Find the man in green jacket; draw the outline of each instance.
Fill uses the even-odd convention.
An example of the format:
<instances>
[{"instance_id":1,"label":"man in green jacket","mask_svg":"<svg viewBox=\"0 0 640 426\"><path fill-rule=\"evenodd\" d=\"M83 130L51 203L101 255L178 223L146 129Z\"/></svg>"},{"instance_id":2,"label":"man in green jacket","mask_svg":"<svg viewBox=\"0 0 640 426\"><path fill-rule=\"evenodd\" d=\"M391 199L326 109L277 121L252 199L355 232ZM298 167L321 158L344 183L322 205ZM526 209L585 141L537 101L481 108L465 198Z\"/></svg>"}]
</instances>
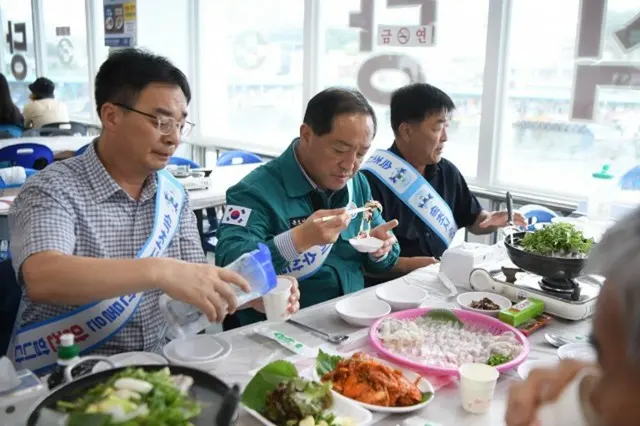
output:
<instances>
[{"instance_id":1,"label":"man in green jacket","mask_svg":"<svg viewBox=\"0 0 640 426\"><path fill-rule=\"evenodd\" d=\"M361 207L372 198L370 188L365 177L357 171L371 145L376 129L375 113L361 93L352 90L329 88L314 96L308 104L299 135L281 156L255 170L227 192L227 205L218 233L216 263L221 266L230 264L241 255L256 248L258 242L265 242L270 248L277 273L292 275L298 278L300 284L301 306L306 307L363 289L364 285L363 270L376 274L395 268L400 250L395 238L389 231L399 224L395 219L385 223L379 211L373 213L370 235L384 241L382 248L371 254L359 253L348 241L358 236L363 214L351 216L345 211ZM225 330L263 320L265 316L248 308L224 321Z\"/></svg>"}]
</instances>

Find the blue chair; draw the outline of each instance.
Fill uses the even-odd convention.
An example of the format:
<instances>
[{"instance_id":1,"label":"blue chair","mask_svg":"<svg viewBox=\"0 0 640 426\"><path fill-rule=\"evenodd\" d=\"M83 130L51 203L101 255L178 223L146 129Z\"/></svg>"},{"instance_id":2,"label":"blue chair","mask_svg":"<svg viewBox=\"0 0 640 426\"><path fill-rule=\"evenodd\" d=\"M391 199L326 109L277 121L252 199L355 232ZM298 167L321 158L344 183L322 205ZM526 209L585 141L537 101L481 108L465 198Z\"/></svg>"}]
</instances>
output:
<instances>
[{"instance_id":1,"label":"blue chair","mask_svg":"<svg viewBox=\"0 0 640 426\"><path fill-rule=\"evenodd\" d=\"M9 135L10 137L17 138L21 137L24 131L24 129L20 126L8 124L3 124L5 125L0 125L0 133L5 133Z\"/></svg>"},{"instance_id":2,"label":"blue chair","mask_svg":"<svg viewBox=\"0 0 640 426\"><path fill-rule=\"evenodd\" d=\"M622 176L620 180L619 185L622 190L640 191L640 166L636 166L627 172Z\"/></svg>"},{"instance_id":3,"label":"blue chair","mask_svg":"<svg viewBox=\"0 0 640 426\"><path fill-rule=\"evenodd\" d=\"M526 218L529 225L527 230L533 230L535 229L534 225L537 224L547 223L551 223L552 219L559 216L555 212L546 207L538 205L530 204L518 209L519 212Z\"/></svg>"},{"instance_id":4,"label":"blue chair","mask_svg":"<svg viewBox=\"0 0 640 426\"><path fill-rule=\"evenodd\" d=\"M54 154L50 148L44 145L33 143L20 143L18 144L10 145L0 149L0 163L4 162L11 166L19 166L32 169L41 170L54 161Z\"/></svg>"},{"instance_id":5,"label":"blue chair","mask_svg":"<svg viewBox=\"0 0 640 426\"><path fill-rule=\"evenodd\" d=\"M73 155L78 156L84 153L90 144L91 143L88 143L76 150L75 154Z\"/></svg>"},{"instance_id":6,"label":"blue chair","mask_svg":"<svg viewBox=\"0 0 640 426\"><path fill-rule=\"evenodd\" d=\"M218 222L217 214L215 208L207 208L206 211L207 217L207 221L209 225L207 231L201 230L203 249L204 247L205 252L215 252L215 243L210 242L211 239L216 237ZM189 159L183 157L173 156L169 160L169 165L180 166L188 166L191 168L200 168L200 165ZM199 220L199 225L203 222L197 213L197 216Z\"/></svg>"},{"instance_id":7,"label":"blue chair","mask_svg":"<svg viewBox=\"0 0 640 426\"><path fill-rule=\"evenodd\" d=\"M182 166L188 166L191 168L200 168L200 165L191 160L182 157L172 156L169 160L169 165Z\"/></svg>"},{"instance_id":8,"label":"blue chair","mask_svg":"<svg viewBox=\"0 0 640 426\"><path fill-rule=\"evenodd\" d=\"M242 164L250 164L261 163L262 159L257 155L249 152L241 151L229 151L224 153L218 158L217 162L217 166L226 166Z\"/></svg>"}]
</instances>

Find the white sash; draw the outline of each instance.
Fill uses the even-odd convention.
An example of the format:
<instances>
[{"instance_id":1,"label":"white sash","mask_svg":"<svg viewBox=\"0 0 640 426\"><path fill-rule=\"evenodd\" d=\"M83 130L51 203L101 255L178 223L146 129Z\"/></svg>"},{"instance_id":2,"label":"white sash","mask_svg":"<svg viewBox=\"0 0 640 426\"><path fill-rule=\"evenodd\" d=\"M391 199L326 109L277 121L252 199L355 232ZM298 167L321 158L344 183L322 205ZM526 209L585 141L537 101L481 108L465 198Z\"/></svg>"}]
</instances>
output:
<instances>
[{"instance_id":1,"label":"white sash","mask_svg":"<svg viewBox=\"0 0 640 426\"><path fill-rule=\"evenodd\" d=\"M289 265L284 269L283 274L293 276L300 280L310 277L318 271L327 259L334 244L328 244L323 246L314 246L289 263ZM348 199L347 209L354 209L356 207L352 200L353 196L353 184L352 180L347 181Z\"/></svg>"},{"instance_id":2,"label":"white sash","mask_svg":"<svg viewBox=\"0 0 640 426\"><path fill-rule=\"evenodd\" d=\"M395 195L417 215L433 232L439 236L448 248L458 229L450 207L446 202L421 174L405 161L388 150L376 150L361 169L371 172L396 194Z\"/></svg>"},{"instance_id":3,"label":"white sash","mask_svg":"<svg viewBox=\"0 0 640 426\"><path fill-rule=\"evenodd\" d=\"M57 348L61 334L73 333L82 354L88 352L101 346L124 327L131 320L145 293L141 292L83 305L66 314L26 326L17 331L14 341L13 356L17 370L25 368L36 372L48 370L57 360ZM183 186L166 170L157 172L157 190L155 200L155 212L153 228L150 236L136 256L138 258L161 257L169 245L178 227L181 212L185 197Z\"/></svg>"}]
</instances>

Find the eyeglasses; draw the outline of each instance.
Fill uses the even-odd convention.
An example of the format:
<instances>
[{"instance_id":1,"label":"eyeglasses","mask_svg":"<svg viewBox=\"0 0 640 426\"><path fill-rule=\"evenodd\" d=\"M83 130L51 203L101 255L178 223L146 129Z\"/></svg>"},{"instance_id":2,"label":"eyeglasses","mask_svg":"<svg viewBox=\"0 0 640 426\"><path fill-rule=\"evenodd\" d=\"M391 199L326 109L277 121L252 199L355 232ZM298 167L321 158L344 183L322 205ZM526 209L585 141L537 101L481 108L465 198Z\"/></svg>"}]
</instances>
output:
<instances>
[{"instance_id":1,"label":"eyeglasses","mask_svg":"<svg viewBox=\"0 0 640 426\"><path fill-rule=\"evenodd\" d=\"M164 135L168 135L178 129L181 137L187 137L191 132L195 124L185 120L180 122L176 120L172 117L152 115L120 103L113 103L117 106L129 111L137 113L147 117L155 119L157 123L157 130Z\"/></svg>"}]
</instances>

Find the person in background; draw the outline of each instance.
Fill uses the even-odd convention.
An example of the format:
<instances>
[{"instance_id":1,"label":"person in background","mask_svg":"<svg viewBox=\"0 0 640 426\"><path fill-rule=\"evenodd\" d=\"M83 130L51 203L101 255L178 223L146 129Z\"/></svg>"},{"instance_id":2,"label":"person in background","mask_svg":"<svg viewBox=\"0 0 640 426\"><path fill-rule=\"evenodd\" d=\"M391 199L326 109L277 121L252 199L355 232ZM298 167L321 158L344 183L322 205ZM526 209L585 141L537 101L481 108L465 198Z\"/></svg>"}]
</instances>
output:
<instances>
[{"instance_id":1,"label":"person in background","mask_svg":"<svg viewBox=\"0 0 640 426\"><path fill-rule=\"evenodd\" d=\"M103 131L81 156L55 163L35 175L24 185L12 204L9 214L13 266L23 287L24 310L18 318L18 328L10 353L18 367L44 372L55 362L55 341L61 330L72 330L82 350L108 355L130 351L159 351L165 342L166 323L159 309L158 298L163 293L198 307L213 321L222 321L223 317L237 308L236 287L249 292L249 283L235 272L207 264L188 195L183 186L164 169L180 143L194 125L187 120L187 107L191 97L190 87L184 74L165 58L136 49L124 49L111 54L101 66L95 81L95 100ZM289 310L294 313L298 308L297 284L292 287ZM260 309L260 301L250 306Z\"/></svg>"},{"instance_id":2,"label":"person in background","mask_svg":"<svg viewBox=\"0 0 640 426\"><path fill-rule=\"evenodd\" d=\"M25 105L23 111L25 128L40 128L48 124L59 123L69 123L69 115L66 105L60 101L54 98L55 85L50 79L43 77L38 77L29 87L31 93L30 98L30 102Z\"/></svg>"},{"instance_id":3,"label":"person in background","mask_svg":"<svg viewBox=\"0 0 640 426\"><path fill-rule=\"evenodd\" d=\"M586 272L603 276L606 280L598 298L594 320L592 342L598 352L597 366L574 361L563 361L557 368L532 371L526 380L511 387L507 407L506 420L507 426L524 426L539 425L538 411L542 406L554 403L574 380L579 380L579 384L568 389L576 389L572 399L580 398L582 411L573 413L576 421L566 424L582 424L578 418L583 418L587 425L626 426L637 426L640 421L640 331L640 209L636 209L607 231L601 240L589 254Z\"/></svg>"},{"instance_id":4,"label":"person in background","mask_svg":"<svg viewBox=\"0 0 640 426\"><path fill-rule=\"evenodd\" d=\"M254 249L258 242L265 242L271 250L277 272L295 275L300 280L301 292L301 306L306 307L363 289L364 285L362 269L371 272L391 270L398 263L399 248L394 237L389 231L397 225L395 219L385 223L378 211L373 214L371 235L384 241L380 250L370 254L359 253L348 241L358 236L362 215L351 216L345 211L361 207L372 198L368 183L358 171L376 133L376 120L374 110L361 93L351 89L329 88L315 95L308 103L299 134L281 156L258 168L227 191L227 206L218 231L216 263L221 266L230 264L242 254ZM228 329L263 320L264 316L252 310L246 310L225 318L224 327Z\"/></svg>"},{"instance_id":5,"label":"person in background","mask_svg":"<svg viewBox=\"0 0 640 426\"><path fill-rule=\"evenodd\" d=\"M392 95L390 106L391 124L395 139L389 150L379 150L372 154L363 166L363 172L370 184L373 197L382 204L384 219L398 218L399 225L394 232L400 244L402 256L408 258L410 270L436 263L450 244L458 229L467 227L473 234L487 234L507 225L507 212L486 212L470 190L463 176L454 164L442 157L451 112L455 109L454 103L448 95L439 89L426 83L414 83L396 90ZM514 218L515 224L526 226L525 218L516 212ZM391 277L371 278L371 285Z\"/></svg>"},{"instance_id":6,"label":"person in background","mask_svg":"<svg viewBox=\"0 0 640 426\"><path fill-rule=\"evenodd\" d=\"M14 103L12 99L8 83L4 75L0 72L0 125L5 125L14 126L20 129L20 134L23 127L23 117L18 107Z\"/></svg>"}]
</instances>

